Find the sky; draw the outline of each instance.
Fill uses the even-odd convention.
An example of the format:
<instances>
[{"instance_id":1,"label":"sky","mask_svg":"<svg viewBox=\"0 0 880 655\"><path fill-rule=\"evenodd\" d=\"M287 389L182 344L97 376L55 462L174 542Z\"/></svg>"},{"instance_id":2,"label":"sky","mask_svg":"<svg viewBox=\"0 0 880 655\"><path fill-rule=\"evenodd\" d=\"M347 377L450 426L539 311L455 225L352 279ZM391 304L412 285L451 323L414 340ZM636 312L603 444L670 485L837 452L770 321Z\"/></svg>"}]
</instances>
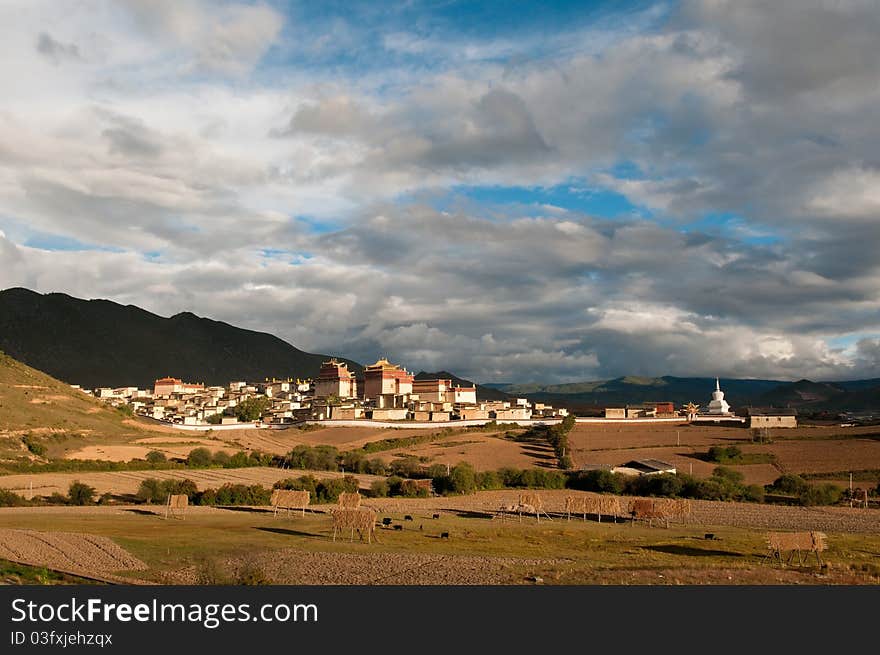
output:
<instances>
[{"instance_id":1,"label":"sky","mask_svg":"<svg viewBox=\"0 0 880 655\"><path fill-rule=\"evenodd\" d=\"M414 371L443 369L480 382L569 382L638 374L829 380L880 377L880 7L874 0L615 2L337 2L165 0L2 0L0 12L0 285L133 304L163 316L185 311L276 335L307 351L342 355L368 364L384 355Z\"/></svg>"}]
</instances>

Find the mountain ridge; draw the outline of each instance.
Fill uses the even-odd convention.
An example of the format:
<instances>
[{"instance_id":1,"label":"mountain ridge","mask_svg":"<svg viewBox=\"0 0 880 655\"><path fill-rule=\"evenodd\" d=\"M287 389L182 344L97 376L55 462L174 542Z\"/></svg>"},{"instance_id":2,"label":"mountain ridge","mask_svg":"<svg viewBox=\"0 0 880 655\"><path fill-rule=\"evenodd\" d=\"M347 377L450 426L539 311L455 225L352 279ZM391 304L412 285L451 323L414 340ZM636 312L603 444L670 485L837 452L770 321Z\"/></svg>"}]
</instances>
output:
<instances>
[{"instance_id":1,"label":"mountain ridge","mask_svg":"<svg viewBox=\"0 0 880 655\"><path fill-rule=\"evenodd\" d=\"M237 379L259 380L268 377L314 377L329 355L305 352L271 334L238 328L228 323L183 312L165 318L133 305L124 305L103 299L85 300L58 293L42 294L22 288L0 290L0 348L12 357L65 382L86 387L111 386L152 386L155 379L168 375L208 384L224 384ZM340 357L355 371L363 370L358 362Z\"/></svg>"}]
</instances>

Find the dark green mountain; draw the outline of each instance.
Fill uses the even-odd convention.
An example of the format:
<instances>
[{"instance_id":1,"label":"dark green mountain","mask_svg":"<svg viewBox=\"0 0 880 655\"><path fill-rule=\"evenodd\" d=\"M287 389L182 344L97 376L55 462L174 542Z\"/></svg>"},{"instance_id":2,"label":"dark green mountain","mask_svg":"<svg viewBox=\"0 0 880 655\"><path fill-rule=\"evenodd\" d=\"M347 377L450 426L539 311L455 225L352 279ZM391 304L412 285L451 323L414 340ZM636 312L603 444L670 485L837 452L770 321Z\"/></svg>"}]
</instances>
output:
<instances>
[{"instance_id":1,"label":"dark green mountain","mask_svg":"<svg viewBox=\"0 0 880 655\"><path fill-rule=\"evenodd\" d=\"M450 379L455 383L464 387L469 387L475 384L471 381L458 377L453 374L446 371L430 372L422 371L415 375L415 379L419 380L430 379ZM478 400L500 400L509 399L509 395L497 389L482 385L476 385Z\"/></svg>"},{"instance_id":2,"label":"dark green mountain","mask_svg":"<svg viewBox=\"0 0 880 655\"><path fill-rule=\"evenodd\" d=\"M258 381L267 377L315 377L327 355L306 353L272 335L243 329L185 312L166 319L131 305L125 306L106 300L82 300L58 293L40 294L20 287L0 291L0 349L16 359L66 382L89 388L101 386L151 386L156 378L168 375L206 384L223 384L239 379ZM352 370L361 371L361 364L346 360Z\"/></svg>"}]
</instances>

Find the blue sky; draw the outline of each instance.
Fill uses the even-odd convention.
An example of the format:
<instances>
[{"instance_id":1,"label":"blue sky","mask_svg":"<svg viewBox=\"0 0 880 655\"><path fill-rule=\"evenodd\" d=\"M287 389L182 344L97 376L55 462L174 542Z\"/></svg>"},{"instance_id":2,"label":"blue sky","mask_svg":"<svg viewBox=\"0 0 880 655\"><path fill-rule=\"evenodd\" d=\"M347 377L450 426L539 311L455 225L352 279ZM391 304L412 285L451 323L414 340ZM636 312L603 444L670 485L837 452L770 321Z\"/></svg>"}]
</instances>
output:
<instances>
[{"instance_id":1,"label":"blue sky","mask_svg":"<svg viewBox=\"0 0 880 655\"><path fill-rule=\"evenodd\" d=\"M5 86L0 125L0 284L129 302L166 316L184 310L277 335L303 349L369 361L383 353L414 370L449 370L480 381L574 381L632 374L833 379L880 376L880 213L876 71L880 65L880 11L856 0L825 5L697 0L673 2L485 2L317 3L250 0L84 0L79 3L15 0L0 5L0 82Z\"/></svg>"}]
</instances>

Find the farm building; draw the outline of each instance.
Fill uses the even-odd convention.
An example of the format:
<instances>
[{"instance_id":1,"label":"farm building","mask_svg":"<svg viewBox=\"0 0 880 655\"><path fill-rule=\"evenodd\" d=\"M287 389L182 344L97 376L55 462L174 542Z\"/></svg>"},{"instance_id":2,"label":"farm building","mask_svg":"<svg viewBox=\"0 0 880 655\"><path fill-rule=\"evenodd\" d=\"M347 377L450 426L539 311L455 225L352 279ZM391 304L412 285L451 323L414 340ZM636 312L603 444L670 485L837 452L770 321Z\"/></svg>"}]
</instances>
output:
<instances>
[{"instance_id":1,"label":"farm building","mask_svg":"<svg viewBox=\"0 0 880 655\"><path fill-rule=\"evenodd\" d=\"M797 418L796 411L791 409L767 410L748 409L749 428L797 428Z\"/></svg>"}]
</instances>

